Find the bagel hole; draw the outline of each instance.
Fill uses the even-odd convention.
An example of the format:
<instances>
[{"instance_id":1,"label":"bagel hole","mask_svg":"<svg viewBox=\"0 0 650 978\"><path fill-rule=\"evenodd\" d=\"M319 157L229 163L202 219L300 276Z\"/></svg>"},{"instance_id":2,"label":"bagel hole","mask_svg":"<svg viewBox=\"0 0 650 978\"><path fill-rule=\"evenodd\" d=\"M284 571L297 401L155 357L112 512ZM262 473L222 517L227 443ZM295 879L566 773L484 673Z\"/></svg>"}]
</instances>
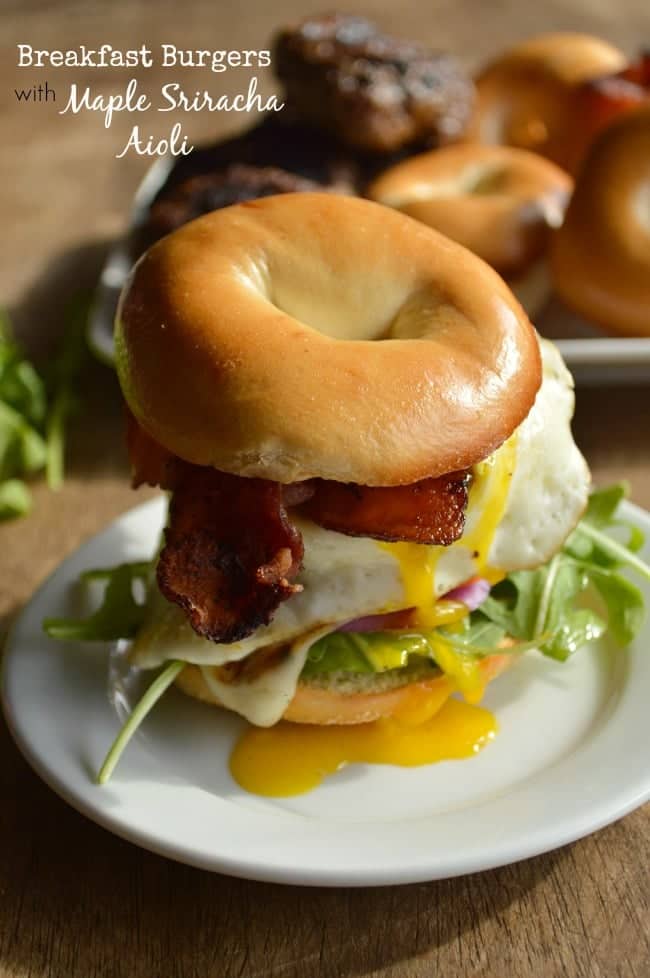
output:
<instances>
[{"instance_id":1,"label":"bagel hole","mask_svg":"<svg viewBox=\"0 0 650 978\"><path fill-rule=\"evenodd\" d=\"M403 290L387 284L388 277L378 276L376 281L366 289L360 289L350 277L338 273L333 268L326 284L323 279L322 267L311 268L308 264L300 280L290 279L285 282L281 274L274 273L266 291L266 297L274 307L304 326L337 340L374 341L390 338L392 327L404 304Z\"/></svg>"},{"instance_id":2,"label":"bagel hole","mask_svg":"<svg viewBox=\"0 0 650 978\"><path fill-rule=\"evenodd\" d=\"M467 188L465 192L469 194L478 195L488 195L502 192L509 179L509 172L507 168L499 164L493 165L486 165L480 168L480 172L472 173L472 179L466 183Z\"/></svg>"},{"instance_id":3,"label":"bagel hole","mask_svg":"<svg viewBox=\"0 0 650 978\"><path fill-rule=\"evenodd\" d=\"M372 274L353 275L356 265L365 266L363 254L350 256L343 244L339 252L305 249L300 256L300 271L297 275L295 264L276 260L274 254L240 275L242 283L281 313L292 319L297 327L311 329L335 340L372 341L420 337L430 330L432 318L442 305L446 304L445 295L430 282L424 287L416 287L395 276L389 256L372 265Z\"/></svg>"},{"instance_id":4,"label":"bagel hole","mask_svg":"<svg viewBox=\"0 0 650 978\"><path fill-rule=\"evenodd\" d=\"M402 193L385 199L386 204L398 208L405 205L437 199L461 196L486 195L501 193L508 186L509 170L500 163L490 164L482 163L468 165L453 179L434 181L419 180Z\"/></svg>"},{"instance_id":5,"label":"bagel hole","mask_svg":"<svg viewBox=\"0 0 650 978\"><path fill-rule=\"evenodd\" d=\"M416 339L424 336L431 331L432 320L440 316L453 318L456 314L451 305L447 303L442 293L437 293L429 289L424 292L420 291L412 293L400 306L384 334L383 339Z\"/></svg>"}]
</instances>

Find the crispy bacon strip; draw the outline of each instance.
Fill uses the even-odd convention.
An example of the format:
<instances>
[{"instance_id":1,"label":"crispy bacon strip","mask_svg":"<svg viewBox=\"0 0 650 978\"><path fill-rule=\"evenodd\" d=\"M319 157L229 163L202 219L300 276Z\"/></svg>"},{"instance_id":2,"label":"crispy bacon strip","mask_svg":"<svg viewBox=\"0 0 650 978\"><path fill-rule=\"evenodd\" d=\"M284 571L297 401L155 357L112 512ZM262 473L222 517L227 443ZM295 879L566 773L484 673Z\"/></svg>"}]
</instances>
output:
<instances>
[{"instance_id":1,"label":"crispy bacon strip","mask_svg":"<svg viewBox=\"0 0 650 978\"><path fill-rule=\"evenodd\" d=\"M170 506L170 519L157 569L158 586L165 597L183 608L193 629L200 635L213 641L225 643L239 641L270 621L279 604L301 588L291 582L299 571L303 554L302 536L288 520L282 499L282 488L279 484L263 480L238 478L210 468L181 464Z\"/></svg>"},{"instance_id":2,"label":"crispy bacon strip","mask_svg":"<svg viewBox=\"0 0 650 978\"><path fill-rule=\"evenodd\" d=\"M301 534L287 517L287 507L295 508L323 527L353 536L366 536L388 541L408 541L424 544L449 545L462 535L469 482L469 472L460 472L403 486L379 488L314 479L286 486L266 480L237 477L209 467L193 465L174 456L146 434L132 415L128 414L127 437L135 487L143 483L173 490L169 524L157 570L158 586L165 597L183 608L193 629L200 635L220 643L239 641L270 621L279 604L301 588L292 582L301 567L303 544Z\"/></svg>"},{"instance_id":3,"label":"crispy bacon strip","mask_svg":"<svg viewBox=\"0 0 650 978\"><path fill-rule=\"evenodd\" d=\"M467 504L469 472L463 471L402 486L390 487L372 487L315 479L280 487L284 508L296 507L320 526L350 535L365 536L388 541L407 541L426 544L448 545L459 538L464 528L464 511ZM127 440L132 469L134 487L145 484L174 490L182 472L194 468L171 454L148 435L127 411ZM253 480L230 476L244 489L252 484L267 485L266 480Z\"/></svg>"},{"instance_id":4,"label":"crispy bacon strip","mask_svg":"<svg viewBox=\"0 0 650 978\"><path fill-rule=\"evenodd\" d=\"M460 537L464 528L464 513L467 503L470 474L465 471L423 480L409 485L393 487L370 487L315 479L314 495L302 504L301 511L315 522L328 529L355 536L366 536L386 541L407 541L422 544L449 545Z\"/></svg>"}]
</instances>

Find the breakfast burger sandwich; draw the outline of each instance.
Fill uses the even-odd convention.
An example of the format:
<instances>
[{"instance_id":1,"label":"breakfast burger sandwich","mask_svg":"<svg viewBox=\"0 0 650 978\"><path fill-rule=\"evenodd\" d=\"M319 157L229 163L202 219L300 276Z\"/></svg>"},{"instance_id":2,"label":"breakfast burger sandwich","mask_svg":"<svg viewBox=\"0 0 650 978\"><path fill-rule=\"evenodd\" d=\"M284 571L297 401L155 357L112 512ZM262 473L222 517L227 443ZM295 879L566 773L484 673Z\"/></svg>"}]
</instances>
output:
<instances>
[{"instance_id":1,"label":"breakfast burger sandwich","mask_svg":"<svg viewBox=\"0 0 650 978\"><path fill-rule=\"evenodd\" d=\"M477 704L486 685L532 646L559 659L603 632L608 603L633 599L604 585L624 559L611 557L602 528L612 517L621 494L617 488L593 497L588 508L590 474L569 430L574 403L572 380L553 344L540 339L502 279L475 255L404 214L361 199L303 192L250 201L203 216L157 242L137 263L123 292L116 320L117 368L128 411L128 442L134 485L157 486L169 493L168 521L153 564L117 567L105 598L113 607L81 623L49 622L50 635L131 639L130 662L143 670L162 670L129 719L99 775L105 781L134 728L159 695L174 681L189 695L236 712L258 727L300 725L381 727L390 738L393 721L413 726L430 722L450 697ZM147 579L147 602L138 605L122 586L130 574ZM590 581L603 594L603 609L580 606L580 595Z\"/></svg>"}]
</instances>

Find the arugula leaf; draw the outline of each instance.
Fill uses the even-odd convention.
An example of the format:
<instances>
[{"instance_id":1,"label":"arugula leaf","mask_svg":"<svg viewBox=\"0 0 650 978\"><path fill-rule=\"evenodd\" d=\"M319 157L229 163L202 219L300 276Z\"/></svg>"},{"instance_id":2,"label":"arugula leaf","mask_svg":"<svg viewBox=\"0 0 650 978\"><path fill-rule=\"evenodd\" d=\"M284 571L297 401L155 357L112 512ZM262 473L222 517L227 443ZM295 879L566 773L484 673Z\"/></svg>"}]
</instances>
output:
<instances>
[{"instance_id":1,"label":"arugula leaf","mask_svg":"<svg viewBox=\"0 0 650 978\"><path fill-rule=\"evenodd\" d=\"M455 627L461 630L454 635L458 640L467 642L469 644L496 648L506 635L506 630L493 622L479 615L470 615L460 621Z\"/></svg>"},{"instance_id":2,"label":"arugula leaf","mask_svg":"<svg viewBox=\"0 0 650 978\"><path fill-rule=\"evenodd\" d=\"M622 482L601 489L592 491L589 497L587 508L582 518L582 522L587 522L598 528L604 528L614 523L617 510L620 504L629 494L629 484Z\"/></svg>"},{"instance_id":3,"label":"arugula leaf","mask_svg":"<svg viewBox=\"0 0 650 978\"><path fill-rule=\"evenodd\" d=\"M70 304L67 314L67 324L63 334L61 349L52 366L53 390L51 405L46 427L46 477L49 487L55 491L63 484L64 473L65 426L68 419L78 408L78 399L75 393L78 378L83 368L88 353L86 341L87 322L90 305L89 296L78 297Z\"/></svg>"},{"instance_id":4,"label":"arugula leaf","mask_svg":"<svg viewBox=\"0 0 650 978\"><path fill-rule=\"evenodd\" d=\"M482 614L503 629L504 634L510 634L514 637L529 636L533 634L533 624L536 619L544 577L540 574L529 580L526 572L515 572L507 577L493 589L475 614L477 618Z\"/></svg>"},{"instance_id":5,"label":"arugula leaf","mask_svg":"<svg viewBox=\"0 0 650 978\"><path fill-rule=\"evenodd\" d=\"M106 585L101 605L95 612L85 619L66 618L49 618L44 620L43 627L48 636L56 639L78 641L113 641L124 638L132 638L142 623L146 606L136 601L133 590L135 580L147 580L151 569L151 562L123 563L113 568L89 570L82 575L83 581L104 580Z\"/></svg>"},{"instance_id":6,"label":"arugula leaf","mask_svg":"<svg viewBox=\"0 0 650 978\"><path fill-rule=\"evenodd\" d=\"M46 432L46 447L45 458L46 478L49 488L53 490L59 490L64 480L65 423L67 419L76 409L77 401L66 388L62 388L57 394L47 421Z\"/></svg>"},{"instance_id":7,"label":"arugula leaf","mask_svg":"<svg viewBox=\"0 0 650 978\"><path fill-rule=\"evenodd\" d=\"M31 510L31 496L26 485L22 480L14 479L9 479L0 483L0 521L2 521L26 515Z\"/></svg>"},{"instance_id":8,"label":"arugula leaf","mask_svg":"<svg viewBox=\"0 0 650 978\"><path fill-rule=\"evenodd\" d=\"M101 785L106 783L110 778L123 752L131 739L145 718L185 666L185 662L172 659L158 675L146 691L125 722L108 752L104 761L97 775L97 783Z\"/></svg>"},{"instance_id":9,"label":"arugula leaf","mask_svg":"<svg viewBox=\"0 0 650 978\"><path fill-rule=\"evenodd\" d=\"M606 606L608 615L608 627L617 643L624 646L630 643L638 632L643 622L645 613L645 602L640 590L620 573L610 570L591 567L589 574L591 581L601 596Z\"/></svg>"},{"instance_id":10,"label":"arugula leaf","mask_svg":"<svg viewBox=\"0 0 650 978\"><path fill-rule=\"evenodd\" d=\"M587 561L593 566L611 567L628 566L650 581L650 567L636 555L635 551L602 532L587 522L581 522L574 531L568 544L569 552L575 552L575 537L578 539L578 558ZM584 538L580 544L580 537L586 538L586 544ZM591 548L585 549L588 542Z\"/></svg>"},{"instance_id":11,"label":"arugula leaf","mask_svg":"<svg viewBox=\"0 0 650 978\"><path fill-rule=\"evenodd\" d=\"M360 633L348 632L333 632L324 636L310 647L302 674L305 678L313 677L341 671L359 674L379 673L412 665L413 658L438 664L441 657L441 647L468 660L478 661L497 652L522 652L537 645L537 641L517 643L507 649L497 649L498 644L504 636L504 631L487 621L479 627L469 628L464 632L456 634L444 629L418 629ZM476 642L480 637L482 645Z\"/></svg>"},{"instance_id":12,"label":"arugula leaf","mask_svg":"<svg viewBox=\"0 0 650 978\"><path fill-rule=\"evenodd\" d=\"M332 632L315 642L309 649L303 671L305 676L315 676L340 671L358 673L371 673L382 670L373 668L366 652L373 646L377 654L385 644L385 633L365 633Z\"/></svg>"},{"instance_id":13,"label":"arugula leaf","mask_svg":"<svg viewBox=\"0 0 650 978\"><path fill-rule=\"evenodd\" d=\"M8 478L36 472L43 466L46 452L45 443L38 431L34 428L11 406L0 401L0 478Z\"/></svg>"},{"instance_id":14,"label":"arugula leaf","mask_svg":"<svg viewBox=\"0 0 650 978\"><path fill-rule=\"evenodd\" d=\"M18 426L28 428L41 425L45 416L46 406L46 397L45 386L35 369L26 359L13 337L9 320L5 311L0 310L0 406L5 409L0 420L0 430L7 426L13 434Z\"/></svg>"},{"instance_id":15,"label":"arugula leaf","mask_svg":"<svg viewBox=\"0 0 650 978\"><path fill-rule=\"evenodd\" d=\"M619 483L591 493L586 513L567 541L564 549L579 560L586 560L593 564L599 564L604 567L619 567L627 564L645 577L650 578L650 568L635 555L644 544L644 535L640 528L629 522L617 518L617 510L620 503L628 494L629 488L626 483ZM622 543L603 532L606 528L624 527L629 533L628 542Z\"/></svg>"},{"instance_id":16,"label":"arugula leaf","mask_svg":"<svg viewBox=\"0 0 650 978\"><path fill-rule=\"evenodd\" d=\"M458 652L475 660L479 660L495 654L517 654L538 648L540 643L547 641L550 637L549 633L524 641L518 641L500 648L499 644L505 636L501 628L495 632L501 636L495 644L491 640L489 644L477 645L467 641L459 636L440 628L437 632L432 632L428 638L434 647L436 642L441 640Z\"/></svg>"},{"instance_id":17,"label":"arugula leaf","mask_svg":"<svg viewBox=\"0 0 650 978\"><path fill-rule=\"evenodd\" d=\"M373 673L406 666L411 655L427 655L426 643L422 636L411 632L386 632L361 633L347 632L332 632L322 637L310 647L303 672L305 676L315 676L339 671L355 673Z\"/></svg>"},{"instance_id":18,"label":"arugula leaf","mask_svg":"<svg viewBox=\"0 0 650 978\"><path fill-rule=\"evenodd\" d=\"M0 400L14 408L17 412L23 415L30 424L39 426L43 422L46 411L46 396L44 384L31 363L20 358L16 350L16 355L8 357L0 368Z\"/></svg>"},{"instance_id":19,"label":"arugula leaf","mask_svg":"<svg viewBox=\"0 0 650 978\"><path fill-rule=\"evenodd\" d=\"M640 589L621 572L626 568L650 579L650 568L636 555L644 540L643 532L637 527L617 518L618 508L627 491L624 483L593 492L586 513L559 553L546 565L534 570L513 572L497 585L472 618L479 622L487 618L507 633L523 640L538 639L544 631L551 637L539 643L540 652L563 661L578 648L603 634L608 627L615 641L622 646L629 644L640 629L644 616L644 600ZM592 609L580 605L581 595L590 587L601 596L607 615L607 622ZM622 525L630 531L627 545L610 537L604 530Z\"/></svg>"},{"instance_id":20,"label":"arugula leaf","mask_svg":"<svg viewBox=\"0 0 650 978\"><path fill-rule=\"evenodd\" d=\"M572 608L565 611L560 623L550 639L539 645L540 651L550 657L563 662L574 652L584 645L602 636L607 629L607 624L594 612L587 608Z\"/></svg>"},{"instance_id":21,"label":"arugula leaf","mask_svg":"<svg viewBox=\"0 0 650 978\"><path fill-rule=\"evenodd\" d=\"M85 336L88 301L77 299L69 309L60 351L49 371L49 383L26 358L14 339L7 314L0 309L0 483L11 479L12 485L9 490L10 501L0 512L2 519L25 514L29 508L29 495L26 485L17 491L14 481L44 469L49 487L56 490L63 483L65 423L78 404L74 391L86 354Z\"/></svg>"},{"instance_id":22,"label":"arugula leaf","mask_svg":"<svg viewBox=\"0 0 650 978\"><path fill-rule=\"evenodd\" d=\"M150 561L123 563L113 568L101 568L88 570L81 575L81 580L86 583L96 581L105 583L103 599L98 609L85 619L63 618L46 619L43 623L44 630L51 638L76 641L113 641L134 636L143 622L146 605L137 601L133 592L136 580L146 583L150 575L152 566ZM173 661L166 665L147 690L125 722L108 752L97 776L98 783L103 784L108 781L126 746L146 716L185 666L185 662Z\"/></svg>"}]
</instances>

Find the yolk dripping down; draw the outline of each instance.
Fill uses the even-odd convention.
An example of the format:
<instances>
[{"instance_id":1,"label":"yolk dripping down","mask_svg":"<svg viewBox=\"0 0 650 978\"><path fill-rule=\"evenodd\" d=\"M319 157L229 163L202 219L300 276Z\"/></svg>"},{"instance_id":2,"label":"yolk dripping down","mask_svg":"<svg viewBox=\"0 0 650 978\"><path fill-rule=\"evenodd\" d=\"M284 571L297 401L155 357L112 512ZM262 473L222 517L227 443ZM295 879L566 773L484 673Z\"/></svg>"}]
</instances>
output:
<instances>
[{"instance_id":1,"label":"yolk dripping down","mask_svg":"<svg viewBox=\"0 0 650 978\"><path fill-rule=\"evenodd\" d=\"M502 571L488 567L488 555L498 526L504 515L511 480L516 460L516 435L512 435L496 453L475 466L468 507L472 526L454 546L463 547L471 553L475 574L485 576L492 584L501 579ZM468 608L460 602L443 600L435 601L435 575L436 565L445 553L445 548L408 543L380 544L399 561L405 596L405 604L416 609L415 626L432 629L442 626L452 626L468 615ZM482 698L486 682L476 662L455 652L449 644L439 641L436 645L436 659L443 672L450 677L469 703L478 703Z\"/></svg>"},{"instance_id":2,"label":"yolk dripping down","mask_svg":"<svg viewBox=\"0 0 650 978\"><path fill-rule=\"evenodd\" d=\"M474 466L473 481L470 491L469 508L477 513L476 523L461 538L459 543L474 554L476 573L494 583L502 579L504 575L502 571L488 566L489 553L497 529L504 516L510 487L516 464L517 446L517 436L515 432L492 456Z\"/></svg>"},{"instance_id":3,"label":"yolk dripping down","mask_svg":"<svg viewBox=\"0 0 650 978\"><path fill-rule=\"evenodd\" d=\"M488 566L488 555L498 526L504 515L511 480L516 460L516 435L512 435L493 456L474 466L473 479L469 494L468 516L471 526L453 546L463 548L471 552L475 575L485 576L492 584L502 578L504 573ZM405 606L416 608L416 623L422 627L433 628L458 621L468 611L456 602L435 601L435 567L448 548L408 543L380 544L398 560L405 592Z\"/></svg>"},{"instance_id":4,"label":"yolk dripping down","mask_svg":"<svg viewBox=\"0 0 650 978\"><path fill-rule=\"evenodd\" d=\"M479 706L487 679L477 663L457 653L443 641L436 650L436 658L445 675L432 691L416 686L409 690L394 718L347 726L314 726L282 722L270 728L250 727L236 745L229 762L232 775L243 788L259 795L283 797L304 793L319 785L326 776L351 763L388 764L410 767L472 756L494 738L498 728L494 715ZM474 476L470 494L470 512L477 513L472 526L456 545L471 551L475 572L494 583L504 575L488 565L488 557L494 534L504 514L516 456L516 439L514 435L493 456L474 467ZM469 613L465 605L454 601L435 601L435 569L446 548L403 543L380 544L399 561L405 595L405 606L416 608L416 625L429 629L454 625ZM462 693L466 702L450 698L455 689Z\"/></svg>"}]
</instances>

